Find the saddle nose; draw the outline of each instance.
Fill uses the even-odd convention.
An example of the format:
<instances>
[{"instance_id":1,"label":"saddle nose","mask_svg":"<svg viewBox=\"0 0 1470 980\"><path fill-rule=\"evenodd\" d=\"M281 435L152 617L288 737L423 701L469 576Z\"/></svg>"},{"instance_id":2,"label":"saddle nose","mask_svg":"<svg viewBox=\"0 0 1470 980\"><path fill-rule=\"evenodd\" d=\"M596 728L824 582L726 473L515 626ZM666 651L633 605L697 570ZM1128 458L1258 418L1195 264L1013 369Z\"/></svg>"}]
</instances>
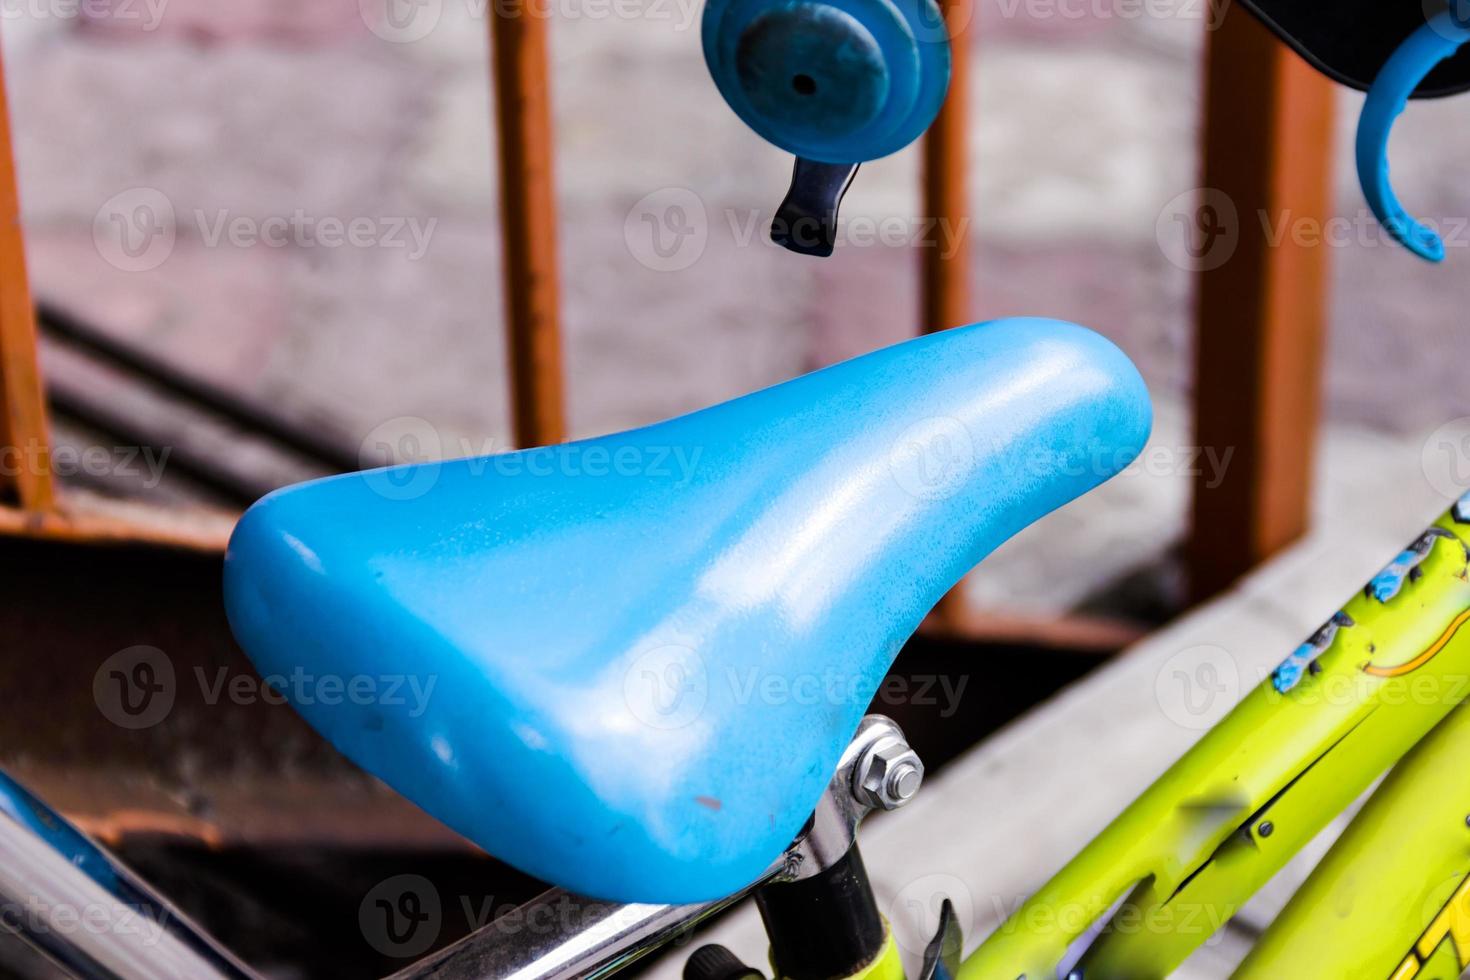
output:
<instances>
[{"instance_id":1,"label":"saddle nose","mask_svg":"<svg viewBox=\"0 0 1470 980\"><path fill-rule=\"evenodd\" d=\"M1132 363L1112 344L1079 326L1048 320L1004 320L922 337L660 425L563 446L341 476L277 492L251 508L237 527L225 561L226 606L233 631L260 671L343 753L481 847L526 872L579 893L617 901L687 903L728 895L757 878L802 828L899 648L930 608L982 557L1022 527L1113 475L1142 450L1151 423L1147 393Z\"/></svg>"}]
</instances>

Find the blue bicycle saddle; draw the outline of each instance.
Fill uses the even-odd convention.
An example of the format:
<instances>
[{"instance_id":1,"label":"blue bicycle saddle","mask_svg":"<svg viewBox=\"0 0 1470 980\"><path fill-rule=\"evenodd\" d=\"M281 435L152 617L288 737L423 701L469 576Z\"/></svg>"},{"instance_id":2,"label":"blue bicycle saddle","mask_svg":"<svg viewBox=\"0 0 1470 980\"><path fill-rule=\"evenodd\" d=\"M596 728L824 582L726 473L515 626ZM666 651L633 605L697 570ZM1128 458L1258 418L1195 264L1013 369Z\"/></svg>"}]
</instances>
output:
<instances>
[{"instance_id":1,"label":"blue bicycle saddle","mask_svg":"<svg viewBox=\"0 0 1470 980\"><path fill-rule=\"evenodd\" d=\"M563 446L339 476L275 492L252 507L237 526L225 562L226 607L235 634L264 677L343 753L487 851L530 874L588 896L619 901L685 903L725 896L756 880L801 830L899 648L932 606L981 558L1024 526L1110 477L1140 452L1152 422L1146 389L1130 361L1106 339L1071 323L1015 318L915 339L663 424Z\"/></svg>"}]
</instances>

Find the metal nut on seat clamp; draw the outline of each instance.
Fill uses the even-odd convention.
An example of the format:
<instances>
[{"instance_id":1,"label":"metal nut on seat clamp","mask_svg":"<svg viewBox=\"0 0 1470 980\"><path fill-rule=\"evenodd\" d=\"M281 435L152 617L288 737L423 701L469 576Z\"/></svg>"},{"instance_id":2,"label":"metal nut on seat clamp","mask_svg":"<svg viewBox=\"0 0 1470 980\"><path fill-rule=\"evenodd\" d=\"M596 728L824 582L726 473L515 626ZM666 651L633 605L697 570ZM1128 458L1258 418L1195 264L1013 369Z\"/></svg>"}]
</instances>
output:
<instances>
[{"instance_id":1,"label":"metal nut on seat clamp","mask_svg":"<svg viewBox=\"0 0 1470 980\"><path fill-rule=\"evenodd\" d=\"M857 798L868 805L886 810L894 810L907 804L917 793L922 783L924 767L921 759L901 736L888 735L880 739L867 749L854 771L853 792Z\"/></svg>"}]
</instances>

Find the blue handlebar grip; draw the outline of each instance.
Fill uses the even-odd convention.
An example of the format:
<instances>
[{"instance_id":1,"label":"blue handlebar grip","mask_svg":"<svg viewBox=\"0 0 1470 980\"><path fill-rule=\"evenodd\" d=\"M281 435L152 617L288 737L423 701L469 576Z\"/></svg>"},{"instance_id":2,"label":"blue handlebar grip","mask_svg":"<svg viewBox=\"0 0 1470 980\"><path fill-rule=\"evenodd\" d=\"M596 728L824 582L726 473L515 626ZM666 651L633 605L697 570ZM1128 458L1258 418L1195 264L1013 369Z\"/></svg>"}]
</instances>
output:
<instances>
[{"instance_id":1,"label":"blue handlebar grip","mask_svg":"<svg viewBox=\"0 0 1470 980\"><path fill-rule=\"evenodd\" d=\"M1369 91L1360 119L1356 137L1356 160L1360 184L1371 211L1395 240L1428 261L1443 262L1446 249L1440 235L1410 215L1395 196L1389 177L1388 144L1393 125L1417 87L1435 66L1454 54L1470 37L1470 28L1449 10L1440 13L1409 36L1386 62Z\"/></svg>"}]
</instances>

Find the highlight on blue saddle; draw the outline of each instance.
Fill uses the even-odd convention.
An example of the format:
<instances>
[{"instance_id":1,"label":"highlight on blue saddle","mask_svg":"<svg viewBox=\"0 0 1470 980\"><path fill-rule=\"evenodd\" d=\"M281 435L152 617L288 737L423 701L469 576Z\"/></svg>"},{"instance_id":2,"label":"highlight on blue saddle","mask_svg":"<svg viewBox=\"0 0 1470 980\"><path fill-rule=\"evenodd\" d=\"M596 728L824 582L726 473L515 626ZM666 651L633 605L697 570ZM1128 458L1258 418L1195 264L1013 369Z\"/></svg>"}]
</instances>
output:
<instances>
[{"instance_id":1,"label":"highlight on blue saddle","mask_svg":"<svg viewBox=\"0 0 1470 980\"><path fill-rule=\"evenodd\" d=\"M990 551L1028 524L1114 475L1142 451L1152 422L1146 388L1127 356L1094 332L1060 321L1013 318L921 337L677 419L563 446L343 475L275 492L252 507L236 527L225 561L225 601L233 632L264 678L291 678L282 694L345 755L481 847L519 869L576 892L617 901L685 903L726 896L758 878L802 830L899 649L941 597Z\"/></svg>"},{"instance_id":2,"label":"highlight on blue saddle","mask_svg":"<svg viewBox=\"0 0 1470 980\"><path fill-rule=\"evenodd\" d=\"M1440 262L1445 258L1445 247L1440 235L1408 213L1395 194L1390 181L1388 147L1392 127L1417 87L1436 66L1456 53L1470 38L1470 24L1453 9L1437 14L1405 40L1384 65L1369 91L1359 121L1356 139L1356 159L1360 185L1374 215L1395 240L1426 260Z\"/></svg>"},{"instance_id":3,"label":"highlight on blue saddle","mask_svg":"<svg viewBox=\"0 0 1470 980\"><path fill-rule=\"evenodd\" d=\"M948 90L952 64L948 29L936 0L709 0L702 19L702 43L707 66L722 96L738 116L764 139L802 158L828 164L855 164L887 156L912 142L933 123Z\"/></svg>"}]
</instances>

